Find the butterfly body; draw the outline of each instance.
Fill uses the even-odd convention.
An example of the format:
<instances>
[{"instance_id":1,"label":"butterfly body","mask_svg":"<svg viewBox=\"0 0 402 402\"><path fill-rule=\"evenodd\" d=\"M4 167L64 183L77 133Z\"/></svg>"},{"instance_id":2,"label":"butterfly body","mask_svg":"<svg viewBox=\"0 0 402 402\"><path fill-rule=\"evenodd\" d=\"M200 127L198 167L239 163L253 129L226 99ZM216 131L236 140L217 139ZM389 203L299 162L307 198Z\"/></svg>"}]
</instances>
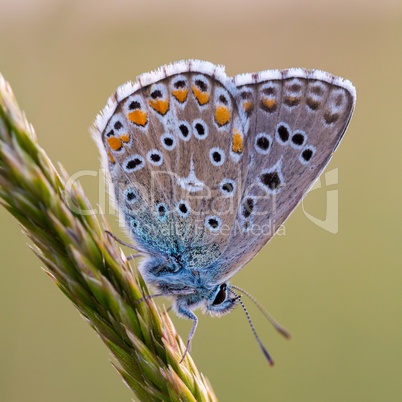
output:
<instances>
[{"instance_id":1,"label":"butterfly body","mask_svg":"<svg viewBox=\"0 0 402 402\"><path fill-rule=\"evenodd\" d=\"M197 319L192 310L200 307L211 315L221 315L230 311L240 300L227 281L252 258L270 239L301 200L326 166L344 134L352 114L355 102L355 90L350 82L320 71L297 69L267 71L228 77L223 68L208 62L189 60L168 65L155 72L141 75L135 83L127 83L117 90L95 122L94 137L100 149L104 166L113 185L113 195L130 237L145 257L139 267L146 281L160 294L172 296L176 313L194 321L189 341L195 330Z\"/></svg>"},{"instance_id":2,"label":"butterfly body","mask_svg":"<svg viewBox=\"0 0 402 402\"><path fill-rule=\"evenodd\" d=\"M213 304L223 283L229 289L227 282L219 283L214 283L212 273L220 267L212 265L203 269L190 269L186 266L184 261L173 261L174 256L166 256L165 260L150 257L141 265L141 270L147 283L151 285L155 289L157 294L169 295L175 299L175 307L181 306L183 308L193 309L200 308L205 312L214 315L220 315L227 310L223 307L234 307L235 300L230 300L227 304Z\"/></svg>"}]
</instances>

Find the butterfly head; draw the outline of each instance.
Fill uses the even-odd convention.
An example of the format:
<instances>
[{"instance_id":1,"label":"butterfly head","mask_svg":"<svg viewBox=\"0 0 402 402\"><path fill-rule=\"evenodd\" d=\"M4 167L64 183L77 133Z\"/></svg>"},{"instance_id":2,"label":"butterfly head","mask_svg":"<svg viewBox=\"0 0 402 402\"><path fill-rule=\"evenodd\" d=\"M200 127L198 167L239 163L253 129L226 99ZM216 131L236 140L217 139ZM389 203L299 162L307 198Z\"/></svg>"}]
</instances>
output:
<instances>
[{"instance_id":1,"label":"butterfly head","mask_svg":"<svg viewBox=\"0 0 402 402\"><path fill-rule=\"evenodd\" d=\"M226 314L233 310L238 303L239 296L235 295L231 289L230 285L226 283L221 283L223 284L218 285L211 290L207 298L204 305L203 312L218 317Z\"/></svg>"},{"instance_id":2,"label":"butterfly head","mask_svg":"<svg viewBox=\"0 0 402 402\"><path fill-rule=\"evenodd\" d=\"M177 261L177 258L166 258L156 255L152 255L143 261L139 268L146 278L147 283L149 283L155 288L158 295L169 296L173 298L176 312L180 315L181 308L192 310L200 308L203 313L218 317L228 313L238 304L239 297L232 289L231 285L226 282L211 285L211 281L209 275L203 275L200 271L193 269L184 269L182 261Z\"/></svg>"},{"instance_id":3,"label":"butterfly head","mask_svg":"<svg viewBox=\"0 0 402 402\"><path fill-rule=\"evenodd\" d=\"M208 314L217 317L224 315L232 311L238 303L239 297L231 289L230 285L226 283L222 283L213 287L212 289L198 288L193 288L191 293L174 295L176 310L180 316L180 311L182 307L190 310L194 310L200 308L204 314Z\"/></svg>"}]
</instances>

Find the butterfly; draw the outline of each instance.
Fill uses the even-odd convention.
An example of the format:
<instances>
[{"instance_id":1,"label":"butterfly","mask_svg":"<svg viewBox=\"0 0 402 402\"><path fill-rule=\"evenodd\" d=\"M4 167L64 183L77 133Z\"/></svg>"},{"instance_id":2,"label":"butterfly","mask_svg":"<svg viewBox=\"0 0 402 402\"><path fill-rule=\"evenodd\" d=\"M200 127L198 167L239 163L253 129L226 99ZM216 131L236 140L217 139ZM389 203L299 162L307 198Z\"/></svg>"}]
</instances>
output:
<instances>
[{"instance_id":1,"label":"butterfly","mask_svg":"<svg viewBox=\"0 0 402 402\"><path fill-rule=\"evenodd\" d=\"M198 322L194 310L199 308L205 313L215 316L226 314L239 304L243 307L255 336L266 358L272 364L272 359L260 340L237 290L251 297L247 292L229 283L229 279L250 261L271 238L302 199L327 165L347 129L356 102L356 90L350 82L322 71L301 69L271 70L228 77L223 67L205 61L187 60L163 66L156 71L140 75L135 83L129 82L119 87L95 121L93 133L102 157L102 162L113 188L114 199L129 235L143 259L138 266L146 282L157 291L153 296L170 296L173 300L173 309L180 316L193 321L183 359L188 350Z\"/></svg>"}]
</instances>

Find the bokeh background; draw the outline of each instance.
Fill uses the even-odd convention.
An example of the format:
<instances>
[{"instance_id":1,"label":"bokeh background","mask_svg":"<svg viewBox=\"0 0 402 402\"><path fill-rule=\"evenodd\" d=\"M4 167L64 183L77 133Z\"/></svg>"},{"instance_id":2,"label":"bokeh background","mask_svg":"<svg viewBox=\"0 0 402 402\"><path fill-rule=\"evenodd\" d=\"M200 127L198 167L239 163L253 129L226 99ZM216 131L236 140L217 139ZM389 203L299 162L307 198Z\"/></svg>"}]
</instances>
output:
<instances>
[{"instance_id":1,"label":"bokeh background","mask_svg":"<svg viewBox=\"0 0 402 402\"><path fill-rule=\"evenodd\" d=\"M220 320L202 316L194 341L192 354L199 367L211 381L220 401L328 401L398 402L402 400L402 257L401 171L402 163L402 4L399 0L366 1L230 0L220 1L150 0L85 1L73 0L0 0L0 71L12 85L21 106L36 129L41 144L55 162L60 161L71 174L84 170L99 172L98 152L87 131L91 123L117 85L166 63L185 58L199 58L226 65L228 75L265 69L295 67L319 68L350 79L356 85L358 96L357 107L348 132L326 171L338 170L339 183L308 194L304 206L307 213L325 220L327 190L337 190L339 233L333 234L314 224L299 207L286 223L286 236L277 237L233 280L258 298L294 335L291 341L283 340L249 302L255 325L277 364L270 369L259 350L240 308ZM0 218L0 400L6 402L34 401L81 402L129 401L132 396L110 364L108 351L71 304L40 269L40 263L29 250L18 224L1 208ZM99 176L85 176L81 181L93 204L99 202ZM186 337L192 323L174 318L180 333ZM115 216L110 215L116 232L120 235Z\"/></svg>"}]
</instances>

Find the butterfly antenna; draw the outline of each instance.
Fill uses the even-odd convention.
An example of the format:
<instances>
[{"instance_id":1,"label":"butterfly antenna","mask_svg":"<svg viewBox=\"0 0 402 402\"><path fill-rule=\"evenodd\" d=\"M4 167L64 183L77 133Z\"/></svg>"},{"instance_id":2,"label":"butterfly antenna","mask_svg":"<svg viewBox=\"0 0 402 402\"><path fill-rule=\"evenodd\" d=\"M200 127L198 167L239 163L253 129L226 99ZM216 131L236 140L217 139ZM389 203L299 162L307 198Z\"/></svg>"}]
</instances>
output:
<instances>
[{"instance_id":1,"label":"butterfly antenna","mask_svg":"<svg viewBox=\"0 0 402 402\"><path fill-rule=\"evenodd\" d=\"M231 285L231 287L241 292L246 296L252 301L271 324L279 333L287 339L291 339L291 334L274 319L264 308L256 298L246 291L239 287L234 285Z\"/></svg>"},{"instance_id":2,"label":"butterfly antenna","mask_svg":"<svg viewBox=\"0 0 402 402\"><path fill-rule=\"evenodd\" d=\"M250 316L248 311L240 297L240 295L237 295L234 291L230 290L229 291L235 295L238 301L242 307L245 313L250 326L253 333L265 357L271 366L273 366L274 362L269 353L262 343L253 324Z\"/></svg>"}]
</instances>

